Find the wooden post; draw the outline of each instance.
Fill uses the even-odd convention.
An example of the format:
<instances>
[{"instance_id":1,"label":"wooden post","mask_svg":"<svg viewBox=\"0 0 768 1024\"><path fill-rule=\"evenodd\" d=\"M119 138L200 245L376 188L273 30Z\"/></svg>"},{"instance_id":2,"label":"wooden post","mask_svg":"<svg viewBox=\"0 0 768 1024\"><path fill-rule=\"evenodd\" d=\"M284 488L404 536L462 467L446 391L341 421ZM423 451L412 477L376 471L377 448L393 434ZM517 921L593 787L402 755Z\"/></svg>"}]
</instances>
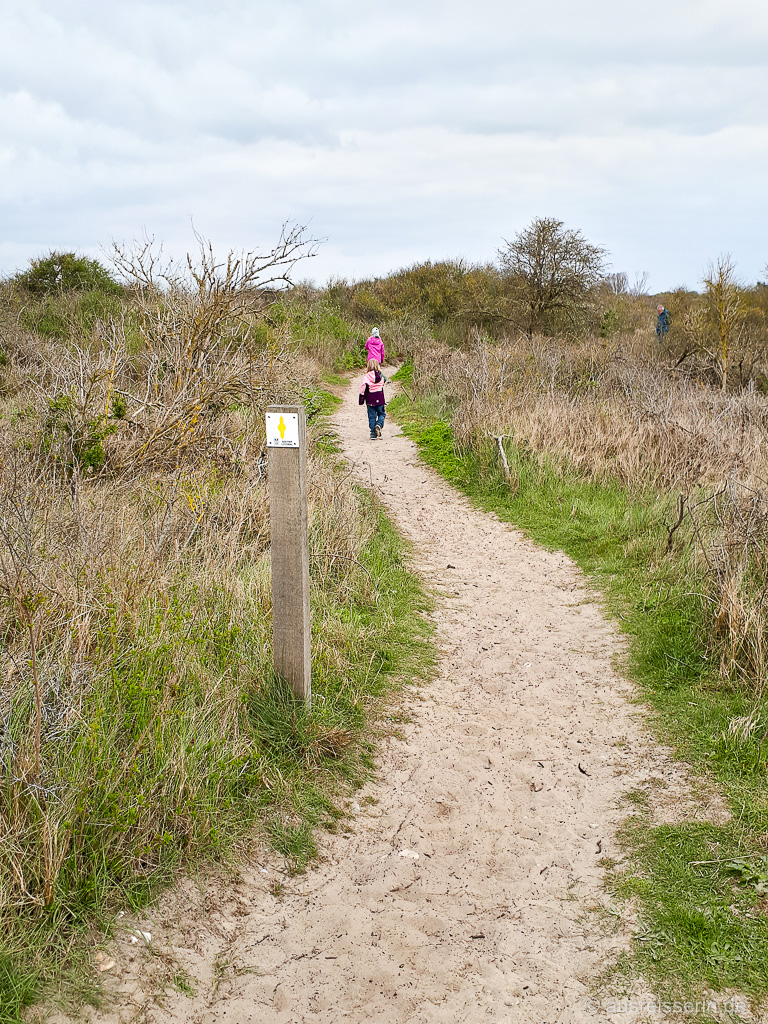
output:
<instances>
[{"instance_id":1,"label":"wooden post","mask_svg":"<svg viewBox=\"0 0 768 1024\"><path fill-rule=\"evenodd\" d=\"M311 701L311 667L308 524L306 484L306 415L303 406L270 406L267 410L268 483L270 518L273 621L273 652L275 672L290 684L296 697L305 701L308 707Z\"/></svg>"}]
</instances>

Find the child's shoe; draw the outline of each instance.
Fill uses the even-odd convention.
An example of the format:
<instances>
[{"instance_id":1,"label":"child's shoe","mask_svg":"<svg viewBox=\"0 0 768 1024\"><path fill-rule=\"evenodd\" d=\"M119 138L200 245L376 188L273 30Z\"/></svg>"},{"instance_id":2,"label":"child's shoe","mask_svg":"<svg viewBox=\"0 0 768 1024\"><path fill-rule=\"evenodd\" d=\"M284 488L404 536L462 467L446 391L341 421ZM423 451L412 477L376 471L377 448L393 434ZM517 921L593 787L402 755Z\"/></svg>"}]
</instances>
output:
<instances>
[{"instance_id":1,"label":"child's shoe","mask_svg":"<svg viewBox=\"0 0 768 1024\"><path fill-rule=\"evenodd\" d=\"M377 423L375 430L375 434L376 438L380 438L382 433L381 428Z\"/></svg>"}]
</instances>

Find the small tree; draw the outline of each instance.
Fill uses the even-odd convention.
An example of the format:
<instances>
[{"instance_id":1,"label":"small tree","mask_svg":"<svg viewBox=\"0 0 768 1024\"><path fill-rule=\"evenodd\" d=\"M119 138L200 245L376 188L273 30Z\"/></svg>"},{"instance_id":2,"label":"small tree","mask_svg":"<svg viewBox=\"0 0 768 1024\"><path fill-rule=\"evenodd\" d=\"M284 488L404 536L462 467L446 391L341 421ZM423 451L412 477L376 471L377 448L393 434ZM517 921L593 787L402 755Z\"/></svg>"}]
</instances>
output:
<instances>
[{"instance_id":1,"label":"small tree","mask_svg":"<svg viewBox=\"0 0 768 1024\"><path fill-rule=\"evenodd\" d=\"M511 241L505 241L506 248L498 250L502 273L510 279L525 309L526 327L529 336L552 325L557 316L563 316L572 323L585 305L589 289L600 281L604 273L606 252L603 248L590 244L579 231L565 228L563 222L553 218L537 218Z\"/></svg>"},{"instance_id":2,"label":"small tree","mask_svg":"<svg viewBox=\"0 0 768 1024\"><path fill-rule=\"evenodd\" d=\"M715 336L717 347L717 359L719 363L721 376L721 387L724 392L727 386L729 354L741 331L745 317L745 311L739 284L736 279L733 261L729 255L719 256L716 264L710 264L704 279L707 315L710 326Z\"/></svg>"},{"instance_id":3,"label":"small tree","mask_svg":"<svg viewBox=\"0 0 768 1024\"><path fill-rule=\"evenodd\" d=\"M629 294L629 281L627 272L618 272L610 273L605 276L605 281L610 291L616 296Z\"/></svg>"}]
</instances>

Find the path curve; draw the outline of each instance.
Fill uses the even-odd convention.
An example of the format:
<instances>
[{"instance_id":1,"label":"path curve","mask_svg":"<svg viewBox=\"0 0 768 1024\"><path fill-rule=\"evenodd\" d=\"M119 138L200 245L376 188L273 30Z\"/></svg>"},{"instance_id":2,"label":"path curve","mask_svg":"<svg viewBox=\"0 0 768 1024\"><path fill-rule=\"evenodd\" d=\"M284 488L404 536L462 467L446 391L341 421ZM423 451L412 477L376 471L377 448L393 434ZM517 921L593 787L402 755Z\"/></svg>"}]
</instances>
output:
<instances>
[{"instance_id":1,"label":"path curve","mask_svg":"<svg viewBox=\"0 0 768 1024\"><path fill-rule=\"evenodd\" d=\"M155 968L154 983L129 966L116 981L116 1009L93 1020L200 1024L384 1022L416 1024L503 1021L573 1024L608 1019L590 1003L589 984L627 942L627 926L608 937L587 909L604 900L602 857L619 857L614 830L626 811L620 797L643 781L670 771L664 753L654 746L631 702L631 689L612 667L621 645L574 565L564 554L544 551L472 504L420 462L414 445L387 419L383 439L371 442L354 381L335 419L347 455L361 480L373 484L403 533L413 542L417 569L440 597L434 614L441 657L438 677L414 701L414 722L380 754L378 782L366 790L378 801L358 812L352 834L324 837L322 863L303 877L287 881L279 899L268 891L277 874L267 858L244 870L225 887L206 883L201 891L188 882L163 900L153 915L153 946L162 956L149 963L125 937L117 943L115 959ZM164 997L151 996L151 988L182 971L195 978L195 998L168 988Z\"/></svg>"}]
</instances>

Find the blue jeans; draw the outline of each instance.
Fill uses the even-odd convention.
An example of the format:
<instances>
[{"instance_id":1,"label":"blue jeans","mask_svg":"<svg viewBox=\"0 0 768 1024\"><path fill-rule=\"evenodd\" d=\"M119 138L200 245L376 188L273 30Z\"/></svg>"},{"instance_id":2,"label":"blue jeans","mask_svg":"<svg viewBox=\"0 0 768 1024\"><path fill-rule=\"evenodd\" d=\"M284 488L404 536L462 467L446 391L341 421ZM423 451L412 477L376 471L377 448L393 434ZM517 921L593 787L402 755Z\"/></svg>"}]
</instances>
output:
<instances>
[{"instance_id":1,"label":"blue jeans","mask_svg":"<svg viewBox=\"0 0 768 1024\"><path fill-rule=\"evenodd\" d=\"M376 427L383 428L385 417L385 405L375 406L368 405L367 409L370 432L372 438L376 437Z\"/></svg>"}]
</instances>

